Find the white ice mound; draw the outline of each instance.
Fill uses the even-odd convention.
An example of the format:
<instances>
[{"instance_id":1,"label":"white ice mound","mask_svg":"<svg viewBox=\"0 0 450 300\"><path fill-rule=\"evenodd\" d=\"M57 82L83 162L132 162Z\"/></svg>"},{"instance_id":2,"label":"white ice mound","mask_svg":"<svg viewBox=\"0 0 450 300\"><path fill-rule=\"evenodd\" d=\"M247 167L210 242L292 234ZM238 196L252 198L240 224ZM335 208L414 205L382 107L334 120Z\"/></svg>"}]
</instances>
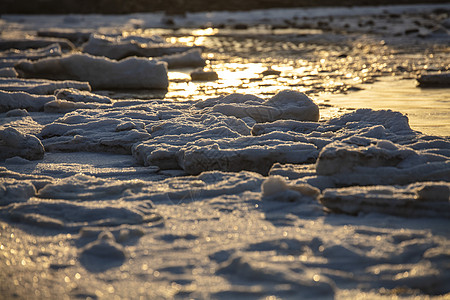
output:
<instances>
[{"instance_id":1,"label":"white ice mound","mask_svg":"<svg viewBox=\"0 0 450 300\"><path fill-rule=\"evenodd\" d=\"M49 102L56 100L56 96L43 96L35 95L23 92L8 92L0 90L0 112L6 112L15 109L25 109L29 111L41 111L44 109L44 105Z\"/></svg>"},{"instance_id":2,"label":"white ice mound","mask_svg":"<svg viewBox=\"0 0 450 300\"><path fill-rule=\"evenodd\" d=\"M17 92L21 91L26 93L43 95L53 94L56 90L60 89L71 88L79 90L86 90L90 92L91 88L88 82L84 82L68 80L62 81L57 81L41 79L36 79L4 78L0 78L0 90L6 91Z\"/></svg>"},{"instance_id":3,"label":"white ice mound","mask_svg":"<svg viewBox=\"0 0 450 300\"><path fill-rule=\"evenodd\" d=\"M437 217L450 218L450 183L446 182L425 182L423 183L415 183L404 187L384 186L377 186L361 187L357 186L344 188L332 189L326 189L320 198L320 202L331 211L355 214L362 212L367 213L382 213L410 217Z\"/></svg>"},{"instance_id":4,"label":"white ice mound","mask_svg":"<svg viewBox=\"0 0 450 300\"><path fill-rule=\"evenodd\" d=\"M309 97L302 93L290 90L284 90L274 96L266 101L253 95L233 94L223 97L211 99L201 102L196 105L199 108L210 108L208 110L221 113L230 116L234 116L240 118L250 117L259 123L270 122L281 119L289 119L303 121L313 121L315 122L319 120L319 108Z\"/></svg>"},{"instance_id":5,"label":"white ice mound","mask_svg":"<svg viewBox=\"0 0 450 300\"><path fill-rule=\"evenodd\" d=\"M64 80L69 79L75 80L88 81L93 89L166 89L168 86L167 68L166 63L161 62L157 62L144 58L131 57L120 61L115 61L107 58L97 57L85 54L72 54L57 58L48 58L32 62L25 61L16 64L15 68L22 76Z\"/></svg>"},{"instance_id":6,"label":"white ice mound","mask_svg":"<svg viewBox=\"0 0 450 300\"><path fill-rule=\"evenodd\" d=\"M44 148L40 140L36 136L28 134L24 134L15 129L11 127L0 127L0 161L10 157L19 156L29 160L38 160L43 158L44 154Z\"/></svg>"},{"instance_id":7,"label":"white ice mound","mask_svg":"<svg viewBox=\"0 0 450 300\"><path fill-rule=\"evenodd\" d=\"M122 59L131 56L156 57L183 52L190 50L193 47L177 46L165 43L160 37L156 36L150 37L130 36L126 37L120 36L109 36L96 34L92 34L87 43L82 46L82 51L89 54L97 56L103 56L112 59Z\"/></svg>"},{"instance_id":8,"label":"white ice mound","mask_svg":"<svg viewBox=\"0 0 450 300\"><path fill-rule=\"evenodd\" d=\"M145 130L145 126L159 120L157 112L152 110L149 105L144 107L136 106L129 106L127 110L120 108L107 108L99 109L79 110L75 113L69 113L50 124L44 127L39 135L43 140L44 145L48 151L65 151L74 152L78 151L99 152L107 152L123 154L131 154L131 147L134 143L150 139L151 135Z\"/></svg>"},{"instance_id":9,"label":"white ice mound","mask_svg":"<svg viewBox=\"0 0 450 300\"><path fill-rule=\"evenodd\" d=\"M58 44L52 44L43 48L34 49L16 50L18 49L4 51L0 52L0 59L7 59L17 61L24 59L29 60L36 60L48 57L60 56L62 55L61 46Z\"/></svg>"},{"instance_id":10,"label":"white ice mound","mask_svg":"<svg viewBox=\"0 0 450 300\"><path fill-rule=\"evenodd\" d=\"M82 91L74 89L61 89L56 91L55 94L56 98L73 102L94 103L104 103L108 104L112 103L111 99L108 97L95 94L88 91Z\"/></svg>"}]
</instances>

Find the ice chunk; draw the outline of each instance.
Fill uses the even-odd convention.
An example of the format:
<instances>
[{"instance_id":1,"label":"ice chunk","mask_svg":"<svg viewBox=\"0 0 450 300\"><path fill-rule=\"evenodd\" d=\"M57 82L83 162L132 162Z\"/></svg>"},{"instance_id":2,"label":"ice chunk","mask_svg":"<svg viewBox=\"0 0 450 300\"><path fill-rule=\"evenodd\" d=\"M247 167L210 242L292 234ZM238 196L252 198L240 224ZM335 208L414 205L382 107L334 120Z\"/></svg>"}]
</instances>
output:
<instances>
[{"instance_id":1,"label":"ice chunk","mask_svg":"<svg viewBox=\"0 0 450 300\"><path fill-rule=\"evenodd\" d=\"M62 56L61 47L59 44L52 44L43 48L33 49L17 50L17 49L0 52L0 58L4 58L16 61L24 59L29 60L37 60L43 58L57 56Z\"/></svg>"},{"instance_id":2,"label":"ice chunk","mask_svg":"<svg viewBox=\"0 0 450 300\"><path fill-rule=\"evenodd\" d=\"M4 50L15 49L24 50L30 48L38 49L39 48L43 48L51 46L51 47L55 44L59 44L60 48L67 50L72 50L76 48L70 41L66 39L56 38L45 38L29 37L31 38L15 39L0 39L0 50Z\"/></svg>"},{"instance_id":3,"label":"ice chunk","mask_svg":"<svg viewBox=\"0 0 450 300\"><path fill-rule=\"evenodd\" d=\"M427 182L423 183L416 183L403 187L386 186L352 187L333 189L326 189L320 198L320 202L331 211L342 212L350 214L356 214L360 212L369 213L383 213L408 217L441 217L446 218L450 217L450 183L446 182Z\"/></svg>"},{"instance_id":4,"label":"ice chunk","mask_svg":"<svg viewBox=\"0 0 450 300\"><path fill-rule=\"evenodd\" d=\"M200 68L201 69L194 70L194 71L190 73L190 76L193 81L214 81L218 79L219 78L217 73L214 71L206 71Z\"/></svg>"},{"instance_id":5,"label":"ice chunk","mask_svg":"<svg viewBox=\"0 0 450 300\"><path fill-rule=\"evenodd\" d=\"M16 72L14 68L8 67L6 68L0 68L0 77L12 78L16 78L18 77L18 73Z\"/></svg>"},{"instance_id":6,"label":"ice chunk","mask_svg":"<svg viewBox=\"0 0 450 300\"><path fill-rule=\"evenodd\" d=\"M91 55L102 56L112 59L122 59L131 56L156 57L183 52L190 50L193 47L181 46L177 46L164 43L159 37L152 37L148 38L140 37L135 37L109 36L94 34L89 39L87 43L83 45L82 51Z\"/></svg>"},{"instance_id":7,"label":"ice chunk","mask_svg":"<svg viewBox=\"0 0 450 300\"><path fill-rule=\"evenodd\" d=\"M88 30L79 29L59 28L50 28L46 29L42 29L37 31L37 36L42 37L46 37L61 38L66 39L70 41L76 45L79 45L87 41L91 35L92 31L88 29Z\"/></svg>"},{"instance_id":8,"label":"ice chunk","mask_svg":"<svg viewBox=\"0 0 450 300\"><path fill-rule=\"evenodd\" d=\"M284 137L267 135L256 137L243 137L233 140L225 138L221 140L200 140L186 144L186 146L182 147L177 154L177 159L180 166L183 170L190 174L197 174L204 171L211 170L234 171L248 170L258 172L262 174L267 174L270 168L275 162L288 163L302 163L314 161L316 159L318 151L314 145L300 142Z\"/></svg>"},{"instance_id":9,"label":"ice chunk","mask_svg":"<svg viewBox=\"0 0 450 300\"><path fill-rule=\"evenodd\" d=\"M0 159L3 160L10 157L19 156L29 160L38 160L43 158L44 154L44 148L41 142L36 136L28 134L22 134L17 130L11 127L0 127Z\"/></svg>"},{"instance_id":10,"label":"ice chunk","mask_svg":"<svg viewBox=\"0 0 450 300\"><path fill-rule=\"evenodd\" d=\"M417 78L420 87L450 87L450 73L446 72L448 73L443 73L431 74L421 75L421 76Z\"/></svg>"},{"instance_id":11,"label":"ice chunk","mask_svg":"<svg viewBox=\"0 0 450 300\"><path fill-rule=\"evenodd\" d=\"M235 116L239 118L250 117L259 123L268 122L272 122L279 119L289 119L307 121L318 121L319 117L319 108L313 101L304 94L299 92L288 90L280 92L265 102L256 102L258 99L251 97L232 95L226 97L217 101L217 104L212 107L212 111L222 113L231 116ZM227 97L234 97L231 101Z\"/></svg>"},{"instance_id":12,"label":"ice chunk","mask_svg":"<svg viewBox=\"0 0 450 300\"><path fill-rule=\"evenodd\" d=\"M14 109L12 110L11 110L6 113L6 117L25 117L30 115L26 109Z\"/></svg>"},{"instance_id":13,"label":"ice chunk","mask_svg":"<svg viewBox=\"0 0 450 300\"><path fill-rule=\"evenodd\" d=\"M42 137L44 145L48 151L68 151L109 152L121 154L127 154L131 153L131 147L134 143L150 139L151 135L144 128L146 124L153 123L159 119L156 111L154 112L146 107L131 106L126 110L119 108L110 108L86 110L79 110L74 114L69 113L43 128L39 136Z\"/></svg>"},{"instance_id":14,"label":"ice chunk","mask_svg":"<svg viewBox=\"0 0 450 300\"><path fill-rule=\"evenodd\" d=\"M89 83L85 82L67 80L65 81L57 81L38 79L18 79L20 78L8 79L0 78L0 90L7 91L19 91L26 92L32 94L37 94L42 95L53 94L57 89L71 88L90 91L91 89Z\"/></svg>"},{"instance_id":15,"label":"ice chunk","mask_svg":"<svg viewBox=\"0 0 450 300\"><path fill-rule=\"evenodd\" d=\"M278 201L287 201L292 202L298 199L305 197L311 198L315 198L321 193L318 189L311 186L307 184L288 184L284 178L280 176L271 176L265 180L261 186L262 196L263 199L272 199Z\"/></svg>"},{"instance_id":16,"label":"ice chunk","mask_svg":"<svg viewBox=\"0 0 450 300\"><path fill-rule=\"evenodd\" d=\"M52 101L48 102L44 105L44 111L50 113L63 113L71 111L78 109L91 109L98 108L99 105L83 103L80 103L69 101L57 99Z\"/></svg>"},{"instance_id":17,"label":"ice chunk","mask_svg":"<svg viewBox=\"0 0 450 300\"><path fill-rule=\"evenodd\" d=\"M117 62L107 58L96 57L85 54L72 54L57 58L48 58L32 62L19 62L15 67L20 74L26 77L36 76L42 78L63 80L68 79L88 81L94 89L166 89L168 86L167 67L165 63L152 61L144 58L131 57Z\"/></svg>"},{"instance_id":18,"label":"ice chunk","mask_svg":"<svg viewBox=\"0 0 450 300\"><path fill-rule=\"evenodd\" d=\"M13 109L25 109L29 111L42 111L45 104L51 101L55 101L57 97L53 96L40 96L31 94L24 92L8 92L0 90L0 112L4 112L9 111Z\"/></svg>"},{"instance_id":19,"label":"ice chunk","mask_svg":"<svg viewBox=\"0 0 450 300\"><path fill-rule=\"evenodd\" d=\"M156 137L143 143L139 143L133 146L132 152L134 157L141 163L145 165L156 165L162 169L181 168L190 174L197 174L203 171L212 170L232 171L249 170L267 174L273 162L296 163L314 162L318 153L317 148L312 144L305 143L305 140L298 136L277 132L262 136L241 136L237 133L225 127L219 127L192 134L183 134L176 136L164 136Z\"/></svg>"},{"instance_id":20,"label":"ice chunk","mask_svg":"<svg viewBox=\"0 0 450 300\"><path fill-rule=\"evenodd\" d=\"M168 68L172 69L179 68L191 68L202 67L206 65L205 59L202 57L202 53L201 49L195 48L197 49L192 49L184 52L168 55L163 56L156 59L159 61L163 61L168 64Z\"/></svg>"},{"instance_id":21,"label":"ice chunk","mask_svg":"<svg viewBox=\"0 0 450 300\"><path fill-rule=\"evenodd\" d=\"M61 89L56 91L55 94L56 98L73 102L81 102L88 103L92 102L97 103L105 103L109 104L112 103L111 99L105 96L98 95L87 91L82 91L69 88L71 89Z\"/></svg>"}]
</instances>

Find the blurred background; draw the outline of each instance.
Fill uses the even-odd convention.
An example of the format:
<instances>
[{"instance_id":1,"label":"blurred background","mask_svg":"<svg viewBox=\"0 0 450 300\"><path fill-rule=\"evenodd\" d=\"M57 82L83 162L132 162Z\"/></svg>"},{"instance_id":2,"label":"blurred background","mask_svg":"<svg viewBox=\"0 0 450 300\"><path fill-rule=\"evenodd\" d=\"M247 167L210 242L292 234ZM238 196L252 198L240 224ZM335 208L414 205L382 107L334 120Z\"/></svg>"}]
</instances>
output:
<instances>
[{"instance_id":1,"label":"blurred background","mask_svg":"<svg viewBox=\"0 0 450 300\"><path fill-rule=\"evenodd\" d=\"M354 6L407 4L428 3L449 3L449 0L342 0L338 1L334 0L0 0L0 14L66 14L71 13L75 14L80 13L123 14L139 12L144 12L163 11L169 14L183 14L187 12L227 10L229 11L259 9L270 8L306 7L317 6Z\"/></svg>"}]
</instances>

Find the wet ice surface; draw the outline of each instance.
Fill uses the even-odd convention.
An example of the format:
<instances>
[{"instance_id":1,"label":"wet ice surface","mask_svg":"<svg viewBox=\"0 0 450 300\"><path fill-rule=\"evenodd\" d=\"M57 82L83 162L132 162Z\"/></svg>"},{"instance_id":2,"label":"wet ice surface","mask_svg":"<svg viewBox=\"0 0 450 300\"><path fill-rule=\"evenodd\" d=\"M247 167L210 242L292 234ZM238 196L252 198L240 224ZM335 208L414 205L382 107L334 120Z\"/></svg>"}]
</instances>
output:
<instances>
[{"instance_id":1,"label":"wet ice surface","mask_svg":"<svg viewBox=\"0 0 450 300\"><path fill-rule=\"evenodd\" d=\"M366 8L258 11L243 13L216 13L169 17L158 14L123 16L3 16L0 67L4 69L0 85L0 294L7 298L193 298L261 298L265 297L326 299L337 298L447 298L449 294L450 157L448 87L434 89L416 87L416 75L448 72L449 5ZM194 68L203 66L211 81L194 81ZM11 43L20 48L37 47L42 49L9 51ZM109 59L135 55L142 57L115 62ZM169 90L149 90L141 86L162 88L169 80ZM90 53L66 53L73 46ZM154 57L152 63L141 56Z\"/></svg>"}]
</instances>

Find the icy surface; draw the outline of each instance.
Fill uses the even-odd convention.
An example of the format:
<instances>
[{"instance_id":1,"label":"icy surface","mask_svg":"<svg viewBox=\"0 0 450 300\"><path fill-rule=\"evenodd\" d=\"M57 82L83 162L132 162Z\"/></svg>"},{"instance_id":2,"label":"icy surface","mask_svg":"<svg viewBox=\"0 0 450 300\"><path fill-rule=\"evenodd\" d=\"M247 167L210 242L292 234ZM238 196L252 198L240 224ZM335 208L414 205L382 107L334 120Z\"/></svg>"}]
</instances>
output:
<instances>
[{"instance_id":1,"label":"icy surface","mask_svg":"<svg viewBox=\"0 0 450 300\"><path fill-rule=\"evenodd\" d=\"M411 127L408 119L415 116L384 109L346 109L334 106L324 91L336 92L351 98L354 89L371 87L374 80L394 74L393 82L404 76L415 84L415 75L445 74L448 67L448 5L301 9L187 14L183 16L164 16L160 13L113 16L90 15L50 16L2 16L0 23L2 47L14 41L19 49L0 52L0 66L37 78L0 78L0 298L47 299L83 298L206 299L274 299L380 299L403 298L445 299L449 297L450 138L423 134ZM214 81L193 81L193 67L206 65L204 70L214 70ZM68 40L92 55L70 51ZM173 29L153 29L164 24L174 23ZM59 47L48 43L54 38L62 39ZM153 56L114 61L132 55ZM160 93L149 88L166 88L170 77L170 87ZM85 81L60 81L68 78Z\"/></svg>"}]
</instances>

